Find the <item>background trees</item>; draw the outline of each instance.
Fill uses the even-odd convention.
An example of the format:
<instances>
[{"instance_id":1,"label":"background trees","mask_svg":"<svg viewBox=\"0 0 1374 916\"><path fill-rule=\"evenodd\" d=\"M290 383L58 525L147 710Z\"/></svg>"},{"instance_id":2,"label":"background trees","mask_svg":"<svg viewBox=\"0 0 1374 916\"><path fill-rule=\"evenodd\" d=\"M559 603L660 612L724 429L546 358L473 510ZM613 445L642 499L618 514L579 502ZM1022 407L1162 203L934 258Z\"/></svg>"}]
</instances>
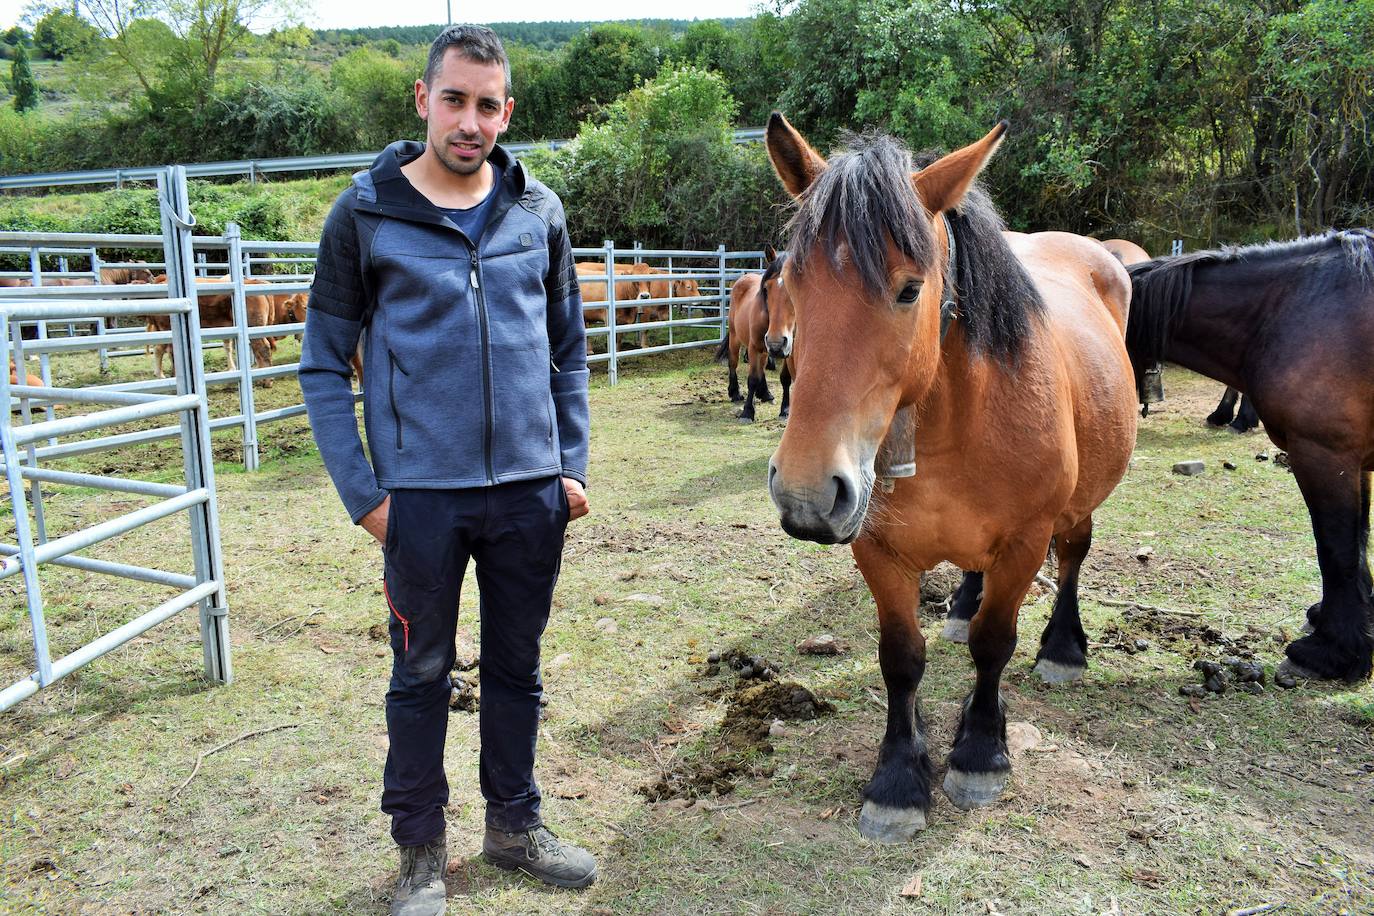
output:
<instances>
[{"instance_id":1,"label":"background trees","mask_svg":"<svg viewBox=\"0 0 1374 916\"><path fill-rule=\"evenodd\" d=\"M1012 225L1134 237L1156 250L1177 236L1194 245L1292 235L1370 222L1374 204L1374 0L774 0L774 6L743 20L496 24L512 59L516 110L508 140L578 137L578 153L532 157L586 207L587 232L677 244L716 225L751 234L782 219L760 152L721 141L720 125L759 126L778 107L824 148L843 142L844 130L885 129L917 149L960 146L1006 117L1013 131L986 177ZM31 17L44 92L38 113L0 119L0 171L31 171L376 149L392 139L421 135L410 90L437 27L312 31L297 26L281 0L81 0L79 18L65 5ZM14 56L30 37L18 27L0 38L0 55ZM614 207L600 200L614 187L624 195Z\"/></svg>"}]
</instances>

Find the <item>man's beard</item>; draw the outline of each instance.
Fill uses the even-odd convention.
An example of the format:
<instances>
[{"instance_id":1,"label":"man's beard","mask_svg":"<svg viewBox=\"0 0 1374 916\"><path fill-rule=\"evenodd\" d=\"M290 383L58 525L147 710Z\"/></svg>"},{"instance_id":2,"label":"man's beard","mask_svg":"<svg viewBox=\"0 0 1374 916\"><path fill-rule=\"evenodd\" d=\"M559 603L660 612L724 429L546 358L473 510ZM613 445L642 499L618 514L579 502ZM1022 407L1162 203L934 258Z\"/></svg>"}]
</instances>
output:
<instances>
[{"instance_id":1,"label":"man's beard","mask_svg":"<svg viewBox=\"0 0 1374 916\"><path fill-rule=\"evenodd\" d=\"M470 175L478 171L488 158L489 152L484 152L478 159L471 161L464 161L454 156L449 150L449 142L476 142L481 148L483 137L479 134L473 137L458 135L451 135L441 144L435 144L435 152L442 164L452 172L459 175Z\"/></svg>"}]
</instances>

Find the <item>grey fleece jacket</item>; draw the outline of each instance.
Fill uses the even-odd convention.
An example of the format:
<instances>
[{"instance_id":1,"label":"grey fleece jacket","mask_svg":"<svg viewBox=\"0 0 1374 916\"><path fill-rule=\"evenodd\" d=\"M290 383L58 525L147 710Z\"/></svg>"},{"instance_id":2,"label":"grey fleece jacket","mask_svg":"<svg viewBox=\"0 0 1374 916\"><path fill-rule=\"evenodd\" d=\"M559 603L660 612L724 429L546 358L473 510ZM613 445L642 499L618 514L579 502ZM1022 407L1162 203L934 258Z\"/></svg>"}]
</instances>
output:
<instances>
[{"instance_id":1,"label":"grey fleece jacket","mask_svg":"<svg viewBox=\"0 0 1374 916\"><path fill-rule=\"evenodd\" d=\"M325 223L308 309L299 376L312 429L326 467L352 520L357 523L395 488L470 488L558 474L586 482L588 451L587 367L581 302L561 201L498 145L490 157L504 171L482 237L472 240L416 190L399 169L425 150L420 142L393 143L337 200ZM371 462L364 452L355 417L349 362L361 336L364 344L364 419Z\"/></svg>"}]
</instances>

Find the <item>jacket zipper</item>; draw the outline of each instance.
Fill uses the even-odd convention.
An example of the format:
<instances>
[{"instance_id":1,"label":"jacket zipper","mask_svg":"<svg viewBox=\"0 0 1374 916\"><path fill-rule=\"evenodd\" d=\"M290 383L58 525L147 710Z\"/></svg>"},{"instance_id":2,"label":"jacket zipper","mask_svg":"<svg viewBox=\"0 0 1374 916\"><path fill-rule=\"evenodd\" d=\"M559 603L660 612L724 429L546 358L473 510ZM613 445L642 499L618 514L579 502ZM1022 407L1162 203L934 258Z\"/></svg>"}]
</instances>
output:
<instances>
[{"instance_id":1,"label":"jacket zipper","mask_svg":"<svg viewBox=\"0 0 1374 916\"><path fill-rule=\"evenodd\" d=\"M399 369L402 374L408 376L408 372L401 365L394 352L388 349L390 369L388 392L396 430L396 447L399 452L403 448L402 427L402 422L395 394L395 372Z\"/></svg>"},{"instance_id":2,"label":"jacket zipper","mask_svg":"<svg viewBox=\"0 0 1374 916\"><path fill-rule=\"evenodd\" d=\"M485 468L488 484L495 485L493 452L494 398L492 389L490 348L488 316L481 280L481 259L478 245L468 240L472 259L471 282L476 293L481 339L485 406L484 451ZM493 212L494 221L489 221L483 231L482 236L487 237L499 226L516 202L511 201L505 207Z\"/></svg>"},{"instance_id":3,"label":"jacket zipper","mask_svg":"<svg viewBox=\"0 0 1374 916\"><path fill-rule=\"evenodd\" d=\"M472 253L473 261L470 277L476 296L481 337L485 416L484 433L484 456L486 476L488 483L494 485L493 454L494 409L490 372L490 350L488 318L484 295L480 281L480 259L475 249Z\"/></svg>"},{"instance_id":4,"label":"jacket zipper","mask_svg":"<svg viewBox=\"0 0 1374 916\"><path fill-rule=\"evenodd\" d=\"M391 611L401 623L403 628L403 651L408 652L409 630L409 621L397 611L389 593L389 588L385 578L383 581L386 600Z\"/></svg>"}]
</instances>

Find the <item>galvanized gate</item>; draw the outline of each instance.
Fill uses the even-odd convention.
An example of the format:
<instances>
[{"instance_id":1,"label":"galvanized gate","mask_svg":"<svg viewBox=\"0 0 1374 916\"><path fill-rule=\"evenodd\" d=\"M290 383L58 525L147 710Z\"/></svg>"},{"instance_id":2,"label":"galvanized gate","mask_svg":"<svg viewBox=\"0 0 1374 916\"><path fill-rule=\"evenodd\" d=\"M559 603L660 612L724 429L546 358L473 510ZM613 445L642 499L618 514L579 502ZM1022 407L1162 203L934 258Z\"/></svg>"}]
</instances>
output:
<instances>
[{"instance_id":1,"label":"galvanized gate","mask_svg":"<svg viewBox=\"0 0 1374 916\"><path fill-rule=\"evenodd\" d=\"M185 170L174 166L159 176L164 255L169 277L168 297L153 301L75 300L52 296L0 299L0 318L9 335L0 340L0 365L14 361L17 382L11 384L9 373L0 373L0 402L8 405L0 422L0 436L17 543L0 545L0 579L23 575L35 660L35 672L0 691L0 710L4 710L192 605L199 609L205 676L213 683L232 681L228 623L198 312L194 297L195 268ZM176 393L57 388L24 384L24 322L87 321L110 316L140 316L169 315ZM50 654L39 573L45 562L167 586L180 593L103 636L54 661ZM42 468L36 443L144 418L177 414L185 478L183 486ZM77 552L151 522L187 511L194 569L188 574L74 556ZM158 503L50 540L42 511L42 485L47 483L163 497ZM99 405L107 409L57 419L49 408L45 421L33 422L33 404ZM13 423L12 399L18 400L22 423Z\"/></svg>"}]
</instances>

